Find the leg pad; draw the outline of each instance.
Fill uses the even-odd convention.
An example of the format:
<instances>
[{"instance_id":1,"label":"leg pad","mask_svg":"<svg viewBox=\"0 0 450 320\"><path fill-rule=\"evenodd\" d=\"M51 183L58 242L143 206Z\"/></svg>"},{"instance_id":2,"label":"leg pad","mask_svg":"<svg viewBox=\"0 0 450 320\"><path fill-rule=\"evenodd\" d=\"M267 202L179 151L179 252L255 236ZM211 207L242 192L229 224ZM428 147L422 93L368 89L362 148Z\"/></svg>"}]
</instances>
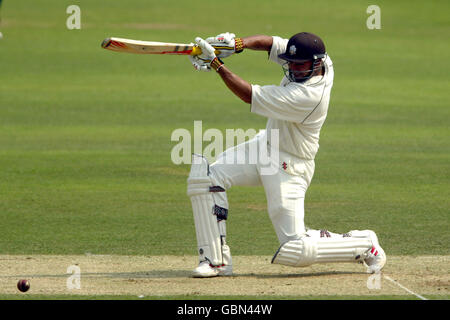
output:
<instances>
[{"instance_id":1,"label":"leg pad","mask_svg":"<svg viewBox=\"0 0 450 320\"><path fill-rule=\"evenodd\" d=\"M286 242L277 251L272 259L272 263L286 265L296 267L304 267L316 263L347 262L358 262L361 256L365 254L372 246L372 242L370 237L341 237L319 238L306 237L299 239Z\"/></svg>"},{"instance_id":2,"label":"leg pad","mask_svg":"<svg viewBox=\"0 0 450 320\"><path fill-rule=\"evenodd\" d=\"M228 209L217 205L213 194L217 192L221 192L225 191L221 186L214 186L210 173L208 162L204 157L194 154L190 174L188 180L188 188L187 193L191 200L194 218L198 248L199 257L200 261L209 261L210 265L217 266L224 264L223 247L225 244L225 220L227 219Z\"/></svg>"}]
</instances>

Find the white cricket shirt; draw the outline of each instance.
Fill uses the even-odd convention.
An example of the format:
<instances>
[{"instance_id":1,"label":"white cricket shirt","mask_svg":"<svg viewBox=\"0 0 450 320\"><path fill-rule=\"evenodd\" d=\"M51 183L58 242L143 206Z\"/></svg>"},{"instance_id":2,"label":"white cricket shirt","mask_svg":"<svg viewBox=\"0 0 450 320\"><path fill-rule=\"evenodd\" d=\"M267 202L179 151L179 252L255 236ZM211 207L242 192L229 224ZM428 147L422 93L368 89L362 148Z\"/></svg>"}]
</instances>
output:
<instances>
[{"instance_id":1,"label":"white cricket shirt","mask_svg":"<svg viewBox=\"0 0 450 320\"><path fill-rule=\"evenodd\" d=\"M331 58L327 56L324 63L325 71L324 76L316 76L303 83L290 82L287 77L283 77L279 86L273 85L261 86L252 84L252 91L251 112L255 113L268 118L266 129L268 133L273 129L279 129L279 149L302 159L313 160L319 148L319 137L321 128L326 118L327 114L334 74ZM278 59L278 55L285 52L288 40L274 36L269 59L281 65L286 61ZM269 143L272 135L268 134Z\"/></svg>"}]
</instances>

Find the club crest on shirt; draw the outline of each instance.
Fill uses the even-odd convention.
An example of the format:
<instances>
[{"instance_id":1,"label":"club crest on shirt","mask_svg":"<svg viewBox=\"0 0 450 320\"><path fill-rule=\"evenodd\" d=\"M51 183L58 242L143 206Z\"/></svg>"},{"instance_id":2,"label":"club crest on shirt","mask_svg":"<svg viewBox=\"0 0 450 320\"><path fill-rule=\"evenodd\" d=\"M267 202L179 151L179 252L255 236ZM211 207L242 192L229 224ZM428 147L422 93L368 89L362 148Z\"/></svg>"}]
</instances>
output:
<instances>
[{"instance_id":1,"label":"club crest on shirt","mask_svg":"<svg viewBox=\"0 0 450 320\"><path fill-rule=\"evenodd\" d=\"M287 165L286 162L284 162L282 163L282 167L285 171L287 169Z\"/></svg>"}]
</instances>

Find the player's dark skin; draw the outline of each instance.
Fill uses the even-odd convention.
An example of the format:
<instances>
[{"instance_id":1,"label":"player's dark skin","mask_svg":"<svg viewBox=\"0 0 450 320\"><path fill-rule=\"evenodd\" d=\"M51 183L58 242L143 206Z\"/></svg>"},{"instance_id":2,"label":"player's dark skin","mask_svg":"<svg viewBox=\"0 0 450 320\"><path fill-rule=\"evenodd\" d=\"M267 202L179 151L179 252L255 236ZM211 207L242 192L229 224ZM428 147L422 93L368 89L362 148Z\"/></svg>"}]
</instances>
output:
<instances>
[{"instance_id":1,"label":"player's dark skin","mask_svg":"<svg viewBox=\"0 0 450 320\"><path fill-rule=\"evenodd\" d=\"M246 103L251 104L252 90L251 84L244 80L234 73L224 65L217 71L229 89L237 96ZM271 36L261 35L251 36L242 38L244 48L255 50L270 52L272 45L273 39ZM296 71L304 71L311 70L313 61L306 61L301 63L297 63L289 62L289 69ZM320 75L324 73L323 68L322 68L316 73Z\"/></svg>"}]
</instances>

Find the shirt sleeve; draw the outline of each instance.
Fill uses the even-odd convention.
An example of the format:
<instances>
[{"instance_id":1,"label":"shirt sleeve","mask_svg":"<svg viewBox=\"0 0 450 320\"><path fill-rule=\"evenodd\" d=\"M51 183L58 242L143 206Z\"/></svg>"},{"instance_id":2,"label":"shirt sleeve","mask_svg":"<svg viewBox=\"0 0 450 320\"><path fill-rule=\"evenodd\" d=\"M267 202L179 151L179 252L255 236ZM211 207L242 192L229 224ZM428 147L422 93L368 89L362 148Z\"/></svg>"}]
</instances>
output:
<instances>
[{"instance_id":1,"label":"shirt sleeve","mask_svg":"<svg viewBox=\"0 0 450 320\"><path fill-rule=\"evenodd\" d=\"M302 90L294 85L282 86L268 85L266 86L252 85L252 91L251 112L265 117L293 122L302 122L316 107L320 102L320 98L313 92Z\"/></svg>"},{"instance_id":2,"label":"shirt sleeve","mask_svg":"<svg viewBox=\"0 0 450 320\"><path fill-rule=\"evenodd\" d=\"M278 55L286 52L287 42L288 44L288 39L281 39L283 38L276 36L272 36L273 40L271 49L269 53L269 60L276 63L281 65L285 63L285 61L278 58Z\"/></svg>"}]
</instances>

